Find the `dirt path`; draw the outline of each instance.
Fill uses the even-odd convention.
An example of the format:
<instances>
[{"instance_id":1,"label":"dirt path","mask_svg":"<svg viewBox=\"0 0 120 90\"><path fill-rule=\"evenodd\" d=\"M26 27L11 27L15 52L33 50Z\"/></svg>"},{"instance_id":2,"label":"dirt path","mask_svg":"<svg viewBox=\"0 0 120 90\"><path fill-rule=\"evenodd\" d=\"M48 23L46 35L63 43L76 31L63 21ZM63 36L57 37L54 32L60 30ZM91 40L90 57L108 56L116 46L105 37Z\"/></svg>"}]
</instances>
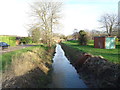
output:
<instances>
[{"instance_id":1,"label":"dirt path","mask_svg":"<svg viewBox=\"0 0 120 90\"><path fill-rule=\"evenodd\" d=\"M13 51L21 49L32 46L37 46L35 45L25 45L21 46L12 46L7 48L3 50L0 50L0 54L1 54Z\"/></svg>"}]
</instances>

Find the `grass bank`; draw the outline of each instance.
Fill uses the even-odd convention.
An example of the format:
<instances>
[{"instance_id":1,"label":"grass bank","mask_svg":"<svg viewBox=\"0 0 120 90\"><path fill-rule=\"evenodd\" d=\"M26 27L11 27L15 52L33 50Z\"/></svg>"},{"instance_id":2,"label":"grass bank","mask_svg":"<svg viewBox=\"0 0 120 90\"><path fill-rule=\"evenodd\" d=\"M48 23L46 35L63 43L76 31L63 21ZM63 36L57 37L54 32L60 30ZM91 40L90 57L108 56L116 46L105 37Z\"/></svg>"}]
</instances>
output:
<instances>
[{"instance_id":1,"label":"grass bank","mask_svg":"<svg viewBox=\"0 0 120 90\"><path fill-rule=\"evenodd\" d=\"M7 87L14 88L47 88L47 86L51 81L52 62L53 55L52 55L54 51L54 47L50 48L49 48L45 46L32 46L34 47L29 47L19 50L8 53L3 54L2 60L4 63L2 67L4 68L2 84L3 88L9 88Z\"/></svg>"},{"instance_id":2,"label":"grass bank","mask_svg":"<svg viewBox=\"0 0 120 90\"><path fill-rule=\"evenodd\" d=\"M120 60L118 59L120 54L119 52L120 46L120 42L117 42L116 45L116 49L104 49L94 48L94 41L92 40L90 41L89 42L87 46L85 46L79 45L78 41L67 41L63 42L64 44L73 48L82 52L90 53L90 54L98 56L99 55L112 62L116 63L120 63Z\"/></svg>"},{"instance_id":3,"label":"grass bank","mask_svg":"<svg viewBox=\"0 0 120 90\"><path fill-rule=\"evenodd\" d=\"M22 55L20 54L30 51L28 50L32 50L36 48L40 48L40 46L31 46L33 47L29 47L22 49L10 52L2 54L1 56L0 54L0 63L2 64L2 68L0 68L0 72L2 70L3 72L6 68L7 70L7 68L11 63L13 58L11 57L14 57L16 55ZM47 49L47 47L44 47L44 49Z\"/></svg>"}]
</instances>

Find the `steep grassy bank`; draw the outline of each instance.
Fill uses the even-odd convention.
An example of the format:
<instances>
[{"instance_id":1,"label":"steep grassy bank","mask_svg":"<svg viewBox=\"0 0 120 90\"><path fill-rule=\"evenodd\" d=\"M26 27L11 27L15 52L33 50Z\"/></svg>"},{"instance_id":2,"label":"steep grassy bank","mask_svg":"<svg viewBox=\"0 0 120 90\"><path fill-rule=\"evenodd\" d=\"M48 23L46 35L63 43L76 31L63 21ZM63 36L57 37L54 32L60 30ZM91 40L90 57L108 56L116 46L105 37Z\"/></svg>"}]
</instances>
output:
<instances>
[{"instance_id":1,"label":"steep grassy bank","mask_svg":"<svg viewBox=\"0 0 120 90\"><path fill-rule=\"evenodd\" d=\"M10 55L10 57L12 61L11 60L11 65L8 66L3 73L3 75L2 84L3 88L10 88L8 87L13 88L47 88L47 86L50 82L51 84L51 78L52 80L51 76L52 66L52 61L54 49L54 47L50 48L43 46L39 46L35 47L30 47L26 49L18 51L21 52L16 54L15 55L15 51L13 55ZM17 50L16 52L18 52Z\"/></svg>"},{"instance_id":2,"label":"steep grassy bank","mask_svg":"<svg viewBox=\"0 0 120 90\"><path fill-rule=\"evenodd\" d=\"M82 78L88 87L93 88L120 88L120 64L115 64L105 59L98 56L95 56L91 55L87 58L84 58L88 55L80 50L76 49L69 45L65 44L62 43L61 45L63 49L64 50L66 55L72 64L76 69L79 74ZM77 68L76 66L77 64Z\"/></svg>"}]
</instances>

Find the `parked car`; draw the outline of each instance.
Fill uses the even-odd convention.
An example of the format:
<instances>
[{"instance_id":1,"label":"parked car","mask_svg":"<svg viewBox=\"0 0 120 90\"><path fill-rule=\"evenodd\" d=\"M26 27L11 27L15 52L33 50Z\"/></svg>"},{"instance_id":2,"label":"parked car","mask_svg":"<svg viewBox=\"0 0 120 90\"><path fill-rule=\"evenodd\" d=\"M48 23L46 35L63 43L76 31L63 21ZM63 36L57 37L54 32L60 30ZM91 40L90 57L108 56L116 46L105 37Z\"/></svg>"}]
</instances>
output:
<instances>
[{"instance_id":1,"label":"parked car","mask_svg":"<svg viewBox=\"0 0 120 90\"><path fill-rule=\"evenodd\" d=\"M0 47L2 50L9 47L10 45L4 42L0 42Z\"/></svg>"}]
</instances>

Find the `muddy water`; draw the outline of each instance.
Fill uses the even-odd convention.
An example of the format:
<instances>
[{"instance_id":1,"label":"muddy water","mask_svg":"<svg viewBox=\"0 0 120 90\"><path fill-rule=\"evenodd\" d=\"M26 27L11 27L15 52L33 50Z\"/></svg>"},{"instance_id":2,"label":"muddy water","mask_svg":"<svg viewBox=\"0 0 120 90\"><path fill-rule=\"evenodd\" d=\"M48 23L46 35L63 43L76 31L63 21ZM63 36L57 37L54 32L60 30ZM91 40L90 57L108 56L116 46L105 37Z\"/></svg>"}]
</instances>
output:
<instances>
[{"instance_id":1,"label":"muddy water","mask_svg":"<svg viewBox=\"0 0 120 90\"><path fill-rule=\"evenodd\" d=\"M53 87L56 88L87 88L87 87L84 82L80 78L75 69L70 63L64 54L64 52L59 44L57 44L56 47L56 51L55 55L53 59L53 66L52 64L53 68Z\"/></svg>"}]
</instances>

